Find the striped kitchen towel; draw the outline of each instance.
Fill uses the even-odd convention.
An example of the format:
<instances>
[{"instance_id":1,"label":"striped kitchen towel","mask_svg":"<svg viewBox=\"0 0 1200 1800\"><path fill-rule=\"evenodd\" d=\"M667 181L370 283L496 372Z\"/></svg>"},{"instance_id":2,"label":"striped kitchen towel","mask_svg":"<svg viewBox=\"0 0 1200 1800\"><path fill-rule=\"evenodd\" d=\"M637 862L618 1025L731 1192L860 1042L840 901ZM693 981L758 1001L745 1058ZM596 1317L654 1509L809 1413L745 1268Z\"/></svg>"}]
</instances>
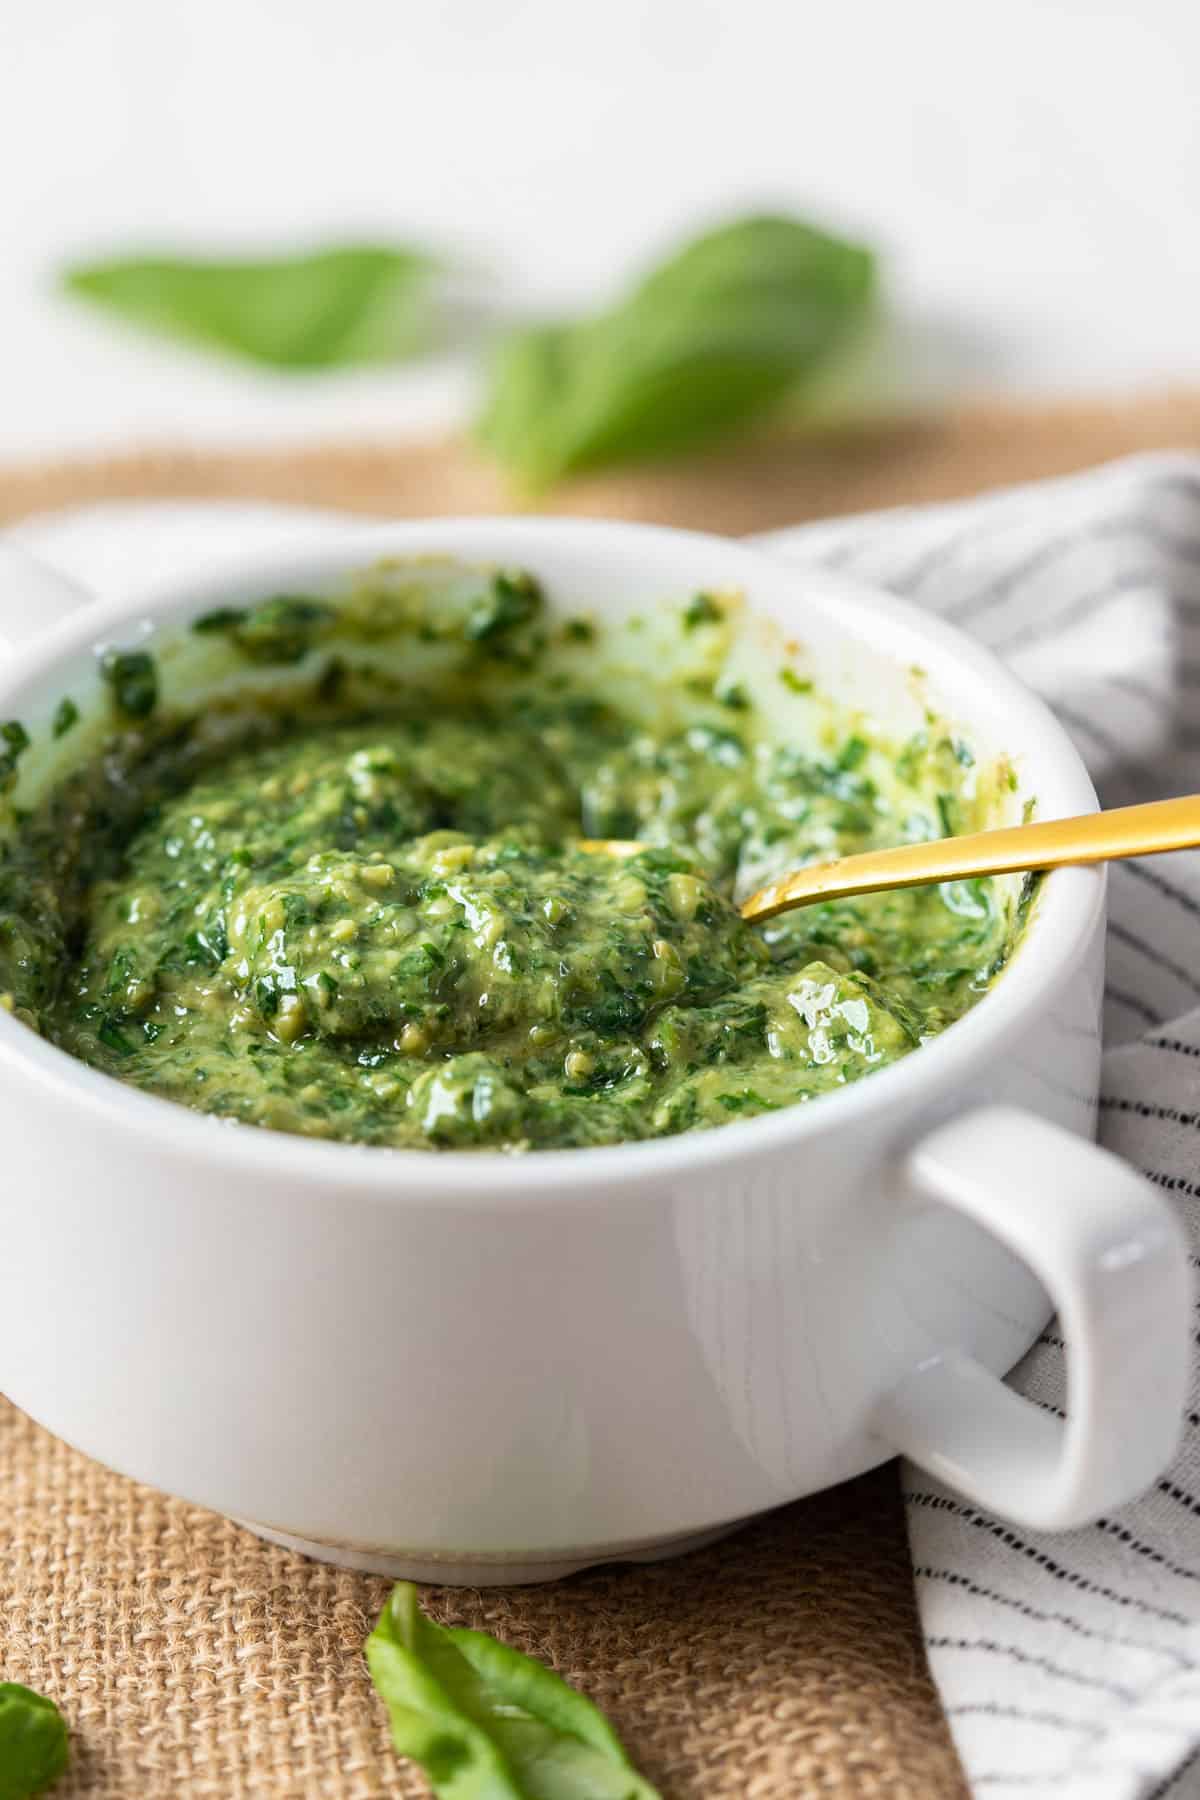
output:
<instances>
[{"instance_id":1,"label":"striped kitchen towel","mask_svg":"<svg viewBox=\"0 0 1200 1800\"><path fill-rule=\"evenodd\" d=\"M1184 1445L1173 1467L1143 1499L1088 1529L1055 1536L1012 1529L959 1500L916 1468L905 1469L905 1489L920 1611L932 1669L974 1792L1020 1794L1030 1800L1174 1800L1200 1795L1200 1387L1193 1387ZM1082 476L937 508L902 510L775 534L763 542L789 558L823 564L888 587L982 639L1051 704L1074 738L1107 806L1200 789L1200 456L1134 458ZM1200 1251L1200 851L1112 865L1100 1139L1172 1195ZM1056 1412L1066 1403L1063 1343L1052 1326L1010 1378L1020 1392Z\"/></svg>"},{"instance_id":2,"label":"striped kitchen towel","mask_svg":"<svg viewBox=\"0 0 1200 1800\"><path fill-rule=\"evenodd\" d=\"M905 1484L920 1609L933 1669L970 1782L979 1795L1009 1790L1035 1800L1153 1800L1200 1795L1200 1392L1192 1393L1186 1441L1175 1465L1144 1499L1089 1529L1053 1537L1007 1528L909 1468ZM761 542L786 558L835 567L901 593L981 638L1046 698L1073 735L1108 806L1200 788L1200 456L1137 457L1078 477L937 508L898 510L770 535ZM1101 1139L1172 1194L1196 1241L1200 1225L1200 852L1112 867ZM104 593L277 541L281 533L336 531L342 519L280 508L160 505L107 506L28 522L10 535ZM1051 1327L1011 1377L1020 1391L1052 1410L1064 1406L1063 1344Z\"/></svg>"}]
</instances>

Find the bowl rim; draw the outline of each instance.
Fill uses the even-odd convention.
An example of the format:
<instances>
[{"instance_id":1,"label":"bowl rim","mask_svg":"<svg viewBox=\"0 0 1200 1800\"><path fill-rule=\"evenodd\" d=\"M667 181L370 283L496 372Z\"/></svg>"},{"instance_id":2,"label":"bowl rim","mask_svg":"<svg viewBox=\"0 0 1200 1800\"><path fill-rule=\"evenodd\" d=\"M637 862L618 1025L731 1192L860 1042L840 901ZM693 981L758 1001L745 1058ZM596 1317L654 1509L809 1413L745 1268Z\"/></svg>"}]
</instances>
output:
<instances>
[{"instance_id":1,"label":"bowl rim","mask_svg":"<svg viewBox=\"0 0 1200 1800\"><path fill-rule=\"evenodd\" d=\"M1046 880L1024 938L1002 977L976 1006L917 1053L839 1091L750 1120L658 1139L531 1152L437 1151L330 1142L204 1114L91 1068L0 1011L0 1070L31 1079L72 1112L83 1108L110 1128L127 1128L148 1144L249 1173L266 1173L308 1187L351 1188L388 1202L530 1202L685 1175L692 1169L771 1154L825 1130L850 1129L863 1114L895 1107L906 1113L990 1058L1061 991L1080 964L1104 906L1103 867L1057 869ZM597 556L614 544L651 563L701 558L710 583L745 587L750 581L804 583L803 599L832 618L834 604L850 623L870 622L877 636L918 639L923 658L963 672L967 685L984 683L1014 722L1022 756L1033 749L1052 772L1047 817L1096 809L1096 794L1078 751L1049 708L988 649L938 617L875 585L771 553L770 547L686 529L622 521L522 516L454 517L356 525L309 543L215 561L207 570L159 581L81 608L17 649L0 667L0 694L46 679L61 659L101 642L118 623L150 630L174 613L201 612L234 589L329 583L375 557L432 555L536 564L540 549Z\"/></svg>"}]
</instances>

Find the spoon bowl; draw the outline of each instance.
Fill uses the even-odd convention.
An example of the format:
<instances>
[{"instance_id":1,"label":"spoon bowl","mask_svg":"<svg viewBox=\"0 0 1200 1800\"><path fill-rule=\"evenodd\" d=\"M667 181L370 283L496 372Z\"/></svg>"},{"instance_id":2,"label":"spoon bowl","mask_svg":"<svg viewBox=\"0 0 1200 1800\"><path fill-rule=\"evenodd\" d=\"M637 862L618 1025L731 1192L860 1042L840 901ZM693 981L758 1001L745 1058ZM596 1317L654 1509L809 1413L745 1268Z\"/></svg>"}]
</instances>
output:
<instances>
[{"instance_id":1,"label":"spoon bowl","mask_svg":"<svg viewBox=\"0 0 1200 1800\"><path fill-rule=\"evenodd\" d=\"M741 916L748 923L761 923L783 912L811 904L909 887L1024 871L1040 871L1200 847L1200 794L1122 808L875 850L804 867L763 886L740 905ZM647 847L637 841L582 839L582 849L626 858Z\"/></svg>"}]
</instances>

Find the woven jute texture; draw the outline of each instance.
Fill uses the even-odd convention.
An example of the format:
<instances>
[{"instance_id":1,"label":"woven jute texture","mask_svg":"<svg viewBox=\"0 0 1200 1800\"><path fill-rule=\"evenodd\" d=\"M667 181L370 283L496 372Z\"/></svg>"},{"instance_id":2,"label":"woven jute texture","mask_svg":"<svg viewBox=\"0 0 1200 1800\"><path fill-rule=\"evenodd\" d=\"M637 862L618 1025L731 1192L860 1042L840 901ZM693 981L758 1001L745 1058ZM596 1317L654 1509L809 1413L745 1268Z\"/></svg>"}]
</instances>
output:
<instances>
[{"instance_id":1,"label":"woven jute texture","mask_svg":"<svg viewBox=\"0 0 1200 1800\"><path fill-rule=\"evenodd\" d=\"M73 1765L56 1794L123 1800L311 1800L424 1794L422 1778L389 1749L385 1716L367 1681L360 1648L387 1591L382 1581L330 1569L266 1545L231 1523L106 1472L0 1401L0 1677L24 1681L57 1699L72 1726ZM669 1563L594 1572L539 1589L425 1591L435 1617L490 1630L549 1661L608 1711L643 1769L670 1800L780 1800L813 1795L959 1800L966 1791L922 1656L895 1473L889 1468L760 1520L715 1547ZM942 423L808 449L768 444L682 469L592 480L553 496L555 509L751 531L823 514L972 493L997 483L1060 473L1130 451L1200 444L1200 395L1178 394L1113 406L975 410ZM0 520L108 498L257 497L401 516L505 509L495 478L463 448L450 444L225 455L166 452L0 471Z\"/></svg>"},{"instance_id":2,"label":"woven jute texture","mask_svg":"<svg viewBox=\"0 0 1200 1800\"><path fill-rule=\"evenodd\" d=\"M427 1792L417 1772L396 1759L362 1662L362 1643L386 1594L386 1583L324 1567L267 1546L231 1523L120 1479L68 1449L9 1407L0 1416L0 1620L3 1672L57 1698L73 1726L75 1770L55 1793L143 1800L179 1795L225 1800L416 1795ZM670 1797L857 1795L915 1799L960 1793L958 1770L924 1669L892 1472L883 1472L765 1519L710 1550L660 1565L590 1573L549 1587L484 1591L425 1589L426 1604L440 1620L488 1629L549 1661L608 1711L644 1771Z\"/></svg>"},{"instance_id":3,"label":"woven jute texture","mask_svg":"<svg viewBox=\"0 0 1200 1800\"><path fill-rule=\"evenodd\" d=\"M976 493L992 486L1066 473L1121 454L1200 443L1200 390L1152 395L1134 402L1067 405L1031 411L1008 406L979 406L936 421L811 443L758 440L696 462L607 474L569 483L536 502L539 511L649 520L734 533L768 529L806 519L906 502L924 502ZM492 468L457 441L430 444L353 446L229 454L168 451L27 467L0 465L0 523L46 509L116 498L259 498L401 517L512 511L513 500Z\"/></svg>"}]
</instances>

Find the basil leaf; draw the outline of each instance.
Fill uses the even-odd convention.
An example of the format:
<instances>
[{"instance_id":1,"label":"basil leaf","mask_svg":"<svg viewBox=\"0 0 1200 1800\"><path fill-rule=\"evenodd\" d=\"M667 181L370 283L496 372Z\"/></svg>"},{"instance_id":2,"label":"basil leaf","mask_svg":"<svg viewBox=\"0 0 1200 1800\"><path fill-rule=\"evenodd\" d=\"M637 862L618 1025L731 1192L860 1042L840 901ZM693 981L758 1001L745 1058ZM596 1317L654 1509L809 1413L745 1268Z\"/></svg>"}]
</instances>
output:
<instances>
[{"instance_id":1,"label":"basil leaf","mask_svg":"<svg viewBox=\"0 0 1200 1800\"><path fill-rule=\"evenodd\" d=\"M768 411L825 361L863 319L873 295L876 272L872 253L791 218L760 216L729 223L688 243L643 279L617 307L576 324L533 326L515 334L500 346L478 432L483 445L530 487L543 487L567 473L621 460L662 456L701 447L750 423Z\"/></svg>"},{"instance_id":2,"label":"basil leaf","mask_svg":"<svg viewBox=\"0 0 1200 1800\"><path fill-rule=\"evenodd\" d=\"M53 1702L17 1683L0 1682L0 1800L23 1800L42 1791L62 1774L68 1761L68 1737L65 1722Z\"/></svg>"},{"instance_id":3,"label":"basil leaf","mask_svg":"<svg viewBox=\"0 0 1200 1800\"><path fill-rule=\"evenodd\" d=\"M414 1586L399 1582L365 1648L372 1681L389 1710L394 1748L421 1764L440 1800L658 1800L657 1792L636 1773L613 1730L598 1709L543 1664L477 1631L439 1626L420 1611Z\"/></svg>"},{"instance_id":4,"label":"basil leaf","mask_svg":"<svg viewBox=\"0 0 1200 1800\"><path fill-rule=\"evenodd\" d=\"M162 257L130 258L74 265L61 274L65 289L139 326L282 367L317 368L391 359L421 349L426 332L433 260L422 252L400 247L345 246L292 257L228 261Z\"/></svg>"}]
</instances>

